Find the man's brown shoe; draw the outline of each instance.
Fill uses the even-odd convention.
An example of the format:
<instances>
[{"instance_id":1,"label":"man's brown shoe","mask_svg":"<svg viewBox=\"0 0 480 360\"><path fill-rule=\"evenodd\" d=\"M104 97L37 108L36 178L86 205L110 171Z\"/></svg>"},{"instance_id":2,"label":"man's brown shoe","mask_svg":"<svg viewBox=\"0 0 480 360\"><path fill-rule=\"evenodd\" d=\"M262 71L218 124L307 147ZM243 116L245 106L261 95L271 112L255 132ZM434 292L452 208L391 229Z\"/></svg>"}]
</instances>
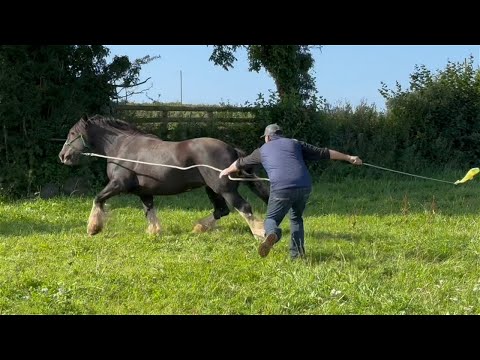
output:
<instances>
[{"instance_id":1,"label":"man's brown shoe","mask_svg":"<svg viewBox=\"0 0 480 360\"><path fill-rule=\"evenodd\" d=\"M274 244L278 241L278 236L274 233L270 233L260 245L258 249L258 252L261 257L266 257L269 253Z\"/></svg>"}]
</instances>

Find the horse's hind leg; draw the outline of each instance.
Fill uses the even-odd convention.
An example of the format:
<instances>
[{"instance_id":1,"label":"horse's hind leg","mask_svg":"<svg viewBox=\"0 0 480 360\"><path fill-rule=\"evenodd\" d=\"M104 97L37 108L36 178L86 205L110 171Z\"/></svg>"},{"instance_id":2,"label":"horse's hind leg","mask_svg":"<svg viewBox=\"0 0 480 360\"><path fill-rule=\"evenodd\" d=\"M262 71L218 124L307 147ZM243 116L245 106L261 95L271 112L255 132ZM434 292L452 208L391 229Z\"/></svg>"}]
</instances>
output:
<instances>
[{"instance_id":1,"label":"horse's hind leg","mask_svg":"<svg viewBox=\"0 0 480 360\"><path fill-rule=\"evenodd\" d=\"M247 181L246 184L254 194L256 194L267 206L268 204L270 193L270 186L267 184L263 182L259 181Z\"/></svg>"},{"instance_id":2,"label":"horse's hind leg","mask_svg":"<svg viewBox=\"0 0 480 360\"><path fill-rule=\"evenodd\" d=\"M214 206L214 213L198 221L193 230L193 232L199 233L208 231L214 228L216 221L222 217L228 215L230 211L226 202L224 198L220 195L214 192L211 188L207 186L206 189L207 194L210 200Z\"/></svg>"},{"instance_id":3,"label":"horse's hind leg","mask_svg":"<svg viewBox=\"0 0 480 360\"><path fill-rule=\"evenodd\" d=\"M90 235L94 235L102 231L105 221L105 215L104 204L107 199L111 197L120 193L122 189L118 182L112 179L103 190L98 193L94 200L91 212L89 218L87 228L87 233Z\"/></svg>"},{"instance_id":4,"label":"horse's hind leg","mask_svg":"<svg viewBox=\"0 0 480 360\"><path fill-rule=\"evenodd\" d=\"M141 199L147 220L148 224L147 232L151 234L159 234L161 230L160 224L154 207L154 200L152 195L140 195L140 199Z\"/></svg>"},{"instance_id":5,"label":"horse's hind leg","mask_svg":"<svg viewBox=\"0 0 480 360\"><path fill-rule=\"evenodd\" d=\"M233 191L222 194L226 201L235 208L246 221L251 231L254 236L263 239L265 234L263 221L256 218L253 214L252 208L250 204L244 199L241 196L237 191Z\"/></svg>"}]
</instances>

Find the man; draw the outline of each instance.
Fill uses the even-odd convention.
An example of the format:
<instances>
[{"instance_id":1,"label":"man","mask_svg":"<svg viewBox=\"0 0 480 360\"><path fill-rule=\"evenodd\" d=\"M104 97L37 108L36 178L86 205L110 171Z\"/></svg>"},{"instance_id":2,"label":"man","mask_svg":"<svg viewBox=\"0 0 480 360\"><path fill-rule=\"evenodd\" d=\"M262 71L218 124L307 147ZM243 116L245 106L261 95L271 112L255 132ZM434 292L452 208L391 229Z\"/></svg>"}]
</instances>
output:
<instances>
[{"instance_id":1,"label":"man","mask_svg":"<svg viewBox=\"0 0 480 360\"><path fill-rule=\"evenodd\" d=\"M250 155L238 159L220 173L219 177L225 176L244 168L248 166L262 164L266 171L270 180L270 194L264 226L265 230L265 238L258 248L259 255L263 257L267 256L274 244L280 240L282 235L280 225L286 214L290 211L291 234L290 249L290 255L293 260L305 256L303 213L311 191L312 183L310 175L305 164L305 160L316 160L327 159L347 161L355 165L362 165L362 161L359 157L347 155L337 151L326 148L319 148L304 142L284 137L282 130L277 124L271 124L266 127L264 132L265 142L260 148L253 151Z\"/></svg>"}]
</instances>

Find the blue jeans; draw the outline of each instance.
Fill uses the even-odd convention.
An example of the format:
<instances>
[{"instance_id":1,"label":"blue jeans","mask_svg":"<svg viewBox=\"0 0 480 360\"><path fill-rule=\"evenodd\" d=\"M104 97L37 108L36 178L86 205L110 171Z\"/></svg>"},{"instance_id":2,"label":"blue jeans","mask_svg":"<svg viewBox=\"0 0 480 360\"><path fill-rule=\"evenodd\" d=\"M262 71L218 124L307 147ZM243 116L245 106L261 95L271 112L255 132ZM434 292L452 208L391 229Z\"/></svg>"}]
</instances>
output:
<instances>
[{"instance_id":1,"label":"blue jeans","mask_svg":"<svg viewBox=\"0 0 480 360\"><path fill-rule=\"evenodd\" d=\"M279 226L286 214L290 211L291 236L290 247L290 257L295 258L305 255L304 240L304 228L302 215L305 209L306 204L311 192L311 188L293 188L271 191L267 208L266 218L264 223L265 235L267 236L272 233L276 233L278 237L278 242L281 238L282 232Z\"/></svg>"}]
</instances>

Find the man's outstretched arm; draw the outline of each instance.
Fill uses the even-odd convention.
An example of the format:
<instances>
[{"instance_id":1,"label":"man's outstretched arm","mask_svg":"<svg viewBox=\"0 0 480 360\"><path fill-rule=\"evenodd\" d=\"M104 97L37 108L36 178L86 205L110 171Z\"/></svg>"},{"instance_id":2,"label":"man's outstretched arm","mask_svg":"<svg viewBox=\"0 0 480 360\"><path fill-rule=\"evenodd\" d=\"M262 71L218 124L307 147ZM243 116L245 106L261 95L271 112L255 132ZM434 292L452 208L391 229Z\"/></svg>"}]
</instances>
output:
<instances>
[{"instance_id":1,"label":"man's outstretched arm","mask_svg":"<svg viewBox=\"0 0 480 360\"><path fill-rule=\"evenodd\" d=\"M343 160L349 162L354 165L362 165L362 160L357 156L353 156L342 153L338 151L329 149L330 157L330 159L335 160Z\"/></svg>"},{"instance_id":2,"label":"man's outstretched arm","mask_svg":"<svg viewBox=\"0 0 480 360\"><path fill-rule=\"evenodd\" d=\"M256 149L249 155L245 157L241 157L233 162L228 168L226 168L220 172L219 177L220 178L222 177L238 171L247 167L261 164L261 154L259 149Z\"/></svg>"}]
</instances>

